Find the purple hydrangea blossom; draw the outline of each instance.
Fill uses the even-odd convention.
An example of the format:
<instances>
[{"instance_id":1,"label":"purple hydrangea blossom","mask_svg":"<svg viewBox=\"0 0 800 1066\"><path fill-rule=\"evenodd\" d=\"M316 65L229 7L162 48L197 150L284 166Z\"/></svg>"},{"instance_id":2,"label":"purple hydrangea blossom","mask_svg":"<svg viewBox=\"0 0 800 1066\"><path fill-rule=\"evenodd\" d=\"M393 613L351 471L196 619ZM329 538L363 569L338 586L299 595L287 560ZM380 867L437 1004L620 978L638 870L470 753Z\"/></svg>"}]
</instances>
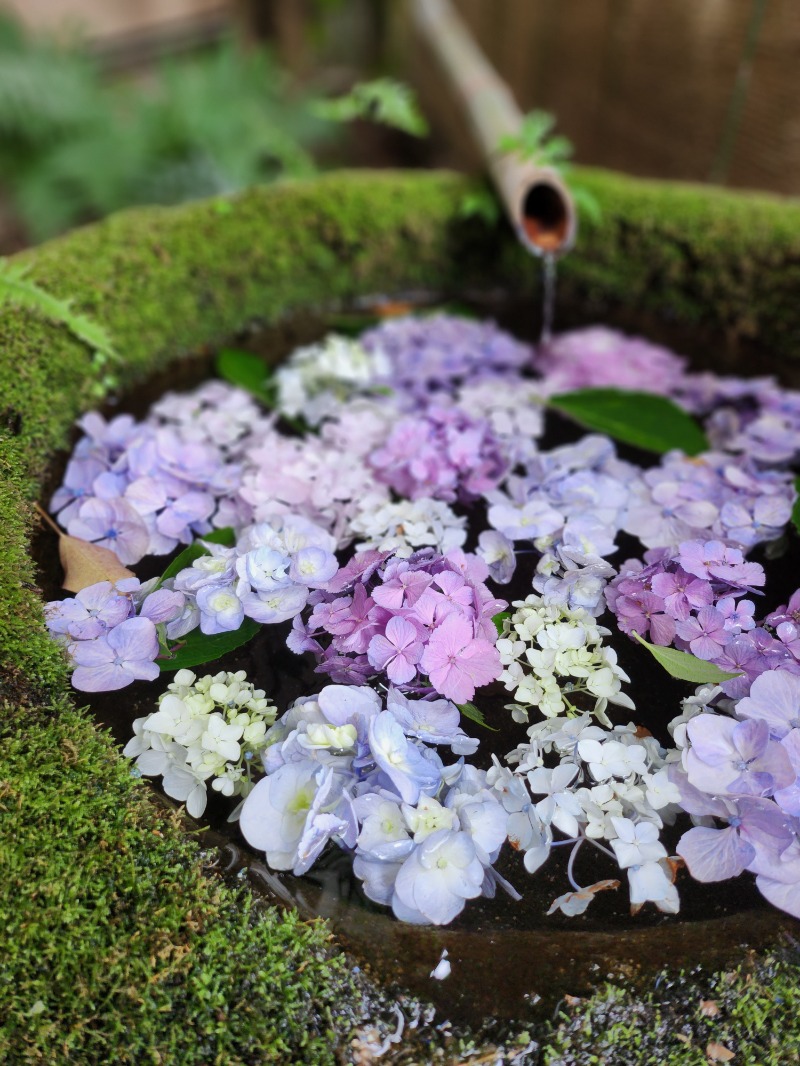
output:
<instances>
[{"instance_id":1,"label":"purple hydrangea blossom","mask_svg":"<svg viewBox=\"0 0 800 1066\"><path fill-rule=\"evenodd\" d=\"M721 715L703 713L691 719L687 727L687 735L691 745L685 757L685 766L690 784L716 795L725 794L748 796L767 796L791 784L796 776L788 756L780 743L771 739L768 724L760 718L738 722Z\"/></svg>"},{"instance_id":2,"label":"purple hydrangea blossom","mask_svg":"<svg viewBox=\"0 0 800 1066\"><path fill-rule=\"evenodd\" d=\"M114 585L107 580L88 586L76 593L76 597L48 603L45 608L47 626L51 633L62 637L66 640L91 640L99 637L133 615L135 610L131 594L139 588L138 579L128 579Z\"/></svg>"},{"instance_id":3,"label":"purple hydrangea blossom","mask_svg":"<svg viewBox=\"0 0 800 1066\"><path fill-rule=\"evenodd\" d=\"M85 415L79 423L85 434L74 451L62 484L51 499L51 508L71 535L97 543L116 552L125 565L137 562L146 554L164 554L221 524L244 524L250 516L242 513L234 498L240 482L239 454L244 437L262 431L269 423L245 392L217 382L208 384L185 396L167 395L154 408L146 421L138 424L129 416L119 416L108 423L98 414Z\"/></svg>"},{"instance_id":4,"label":"purple hydrangea blossom","mask_svg":"<svg viewBox=\"0 0 800 1066\"><path fill-rule=\"evenodd\" d=\"M647 548L676 548L681 542L691 540L720 541L747 550L761 542L777 538L790 517L796 495L790 475L784 471L758 470L751 459L712 452L690 458L677 451L666 454L658 466L644 472L630 487L631 499L624 525L626 531L638 537Z\"/></svg>"},{"instance_id":5,"label":"purple hydrangea blossom","mask_svg":"<svg viewBox=\"0 0 800 1066\"><path fill-rule=\"evenodd\" d=\"M637 337L630 337L603 326L593 326L557 335L536 351L536 367L543 376L548 389L554 393L586 388L613 387L668 395L680 388L684 381L686 361L668 350Z\"/></svg>"},{"instance_id":6,"label":"purple hydrangea blossom","mask_svg":"<svg viewBox=\"0 0 800 1066\"><path fill-rule=\"evenodd\" d=\"M451 502L457 500L469 502L495 487L506 472L508 464L499 442L486 421L472 418L459 408L432 405L422 414L404 417L394 425L384 445L370 454L369 462L378 481L389 486L400 496L413 500L424 497Z\"/></svg>"},{"instance_id":7,"label":"purple hydrangea blossom","mask_svg":"<svg viewBox=\"0 0 800 1066\"><path fill-rule=\"evenodd\" d=\"M749 695L736 703L736 714L741 718L765 722L772 737L781 741L793 730L800 729L800 677L783 669L767 670L755 678L750 688Z\"/></svg>"},{"instance_id":8,"label":"purple hydrangea blossom","mask_svg":"<svg viewBox=\"0 0 800 1066\"><path fill-rule=\"evenodd\" d=\"M135 680L154 681L160 672L155 660L160 651L155 625L148 618L129 618L92 640L81 640L72 646L72 657L77 666L71 678L74 687L80 691L92 692L116 690L126 686Z\"/></svg>"},{"instance_id":9,"label":"purple hydrangea blossom","mask_svg":"<svg viewBox=\"0 0 800 1066\"><path fill-rule=\"evenodd\" d=\"M475 382L487 378L517 375L520 370L532 363L533 350L493 324L441 313L422 318L412 317L396 318L365 332L360 339L368 352L382 352L391 363L391 375L385 383L393 389L404 405L409 408L428 405L431 394L452 394L462 382Z\"/></svg>"},{"instance_id":10,"label":"purple hydrangea blossom","mask_svg":"<svg viewBox=\"0 0 800 1066\"><path fill-rule=\"evenodd\" d=\"M763 585L765 578L763 568L758 564L744 561L740 552L719 541L682 541L677 551L654 549L645 553L644 562L635 559L625 563L606 591L607 602L616 615L621 630L630 635L637 633L664 647L672 644L701 658L721 665L721 658L744 630L753 630L755 605L752 601L739 599L752 586Z\"/></svg>"},{"instance_id":11,"label":"purple hydrangea blossom","mask_svg":"<svg viewBox=\"0 0 800 1066\"><path fill-rule=\"evenodd\" d=\"M264 852L271 867L304 873L330 841L354 854L354 869L370 899L392 907L397 917L418 923L447 924L461 911L467 899L483 894L493 895L498 884L516 896L512 887L491 868L506 837L507 813L488 784L485 772L459 763L447 768L425 742L455 745L466 740L459 726L457 709L443 701L419 702L390 689L388 710L373 691L345 686L325 686L317 697L302 698L269 730L263 758L267 774L246 798L239 821L247 841Z\"/></svg>"},{"instance_id":12,"label":"purple hydrangea blossom","mask_svg":"<svg viewBox=\"0 0 800 1066\"><path fill-rule=\"evenodd\" d=\"M677 852L685 861L693 877L704 882L725 880L753 867L760 852L770 853L780 848L787 848L792 839L785 816L775 803L768 799L746 798L723 803L729 826L723 829L697 826L683 835L677 846Z\"/></svg>"},{"instance_id":13,"label":"purple hydrangea blossom","mask_svg":"<svg viewBox=\"0 0 800 1066\"><path fill-rule=\"evenodd\" d=\"M356 556L350 569L354 577L349 588L340 588L341 571L335 582L336 591L316 593L307 623L297 622L289 642L294 651L315 650L318 658L317 670L342 683L356 683L384 672L390 682L409 690L434 691L461 704L471 699L476 689L500 676L499 656L494 645L496 631L491 618L506 605L493 597L484 583L489 569L482 559L456 551L443 556L427 549L407 558L370 557L369 564Z\"/></svg>"}]
</instances>

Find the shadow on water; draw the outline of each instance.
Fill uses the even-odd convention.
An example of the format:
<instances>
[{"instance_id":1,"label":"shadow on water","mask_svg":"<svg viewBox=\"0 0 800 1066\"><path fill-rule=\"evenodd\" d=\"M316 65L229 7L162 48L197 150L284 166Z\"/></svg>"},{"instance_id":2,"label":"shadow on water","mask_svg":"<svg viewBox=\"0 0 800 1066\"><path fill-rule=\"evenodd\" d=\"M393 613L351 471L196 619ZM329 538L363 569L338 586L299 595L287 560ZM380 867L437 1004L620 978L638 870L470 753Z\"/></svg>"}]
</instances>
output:
<instances>
[{"instance_id":1,"label":"shadow on water","mask_svg":"<svg viewBox=\"0 0 800 1066\"><path fill-rule=\"evenodd\" d=\"M455 1022L474 1023L481 1018L532 1020L548 1015L565 996L585 996L606 979L648 980L661 968L723 967L736 961L746 949L773 944L793 920L765 904L748 875L722 884L701 885L680 873L681 914L669 917L647 908L634 918L629 913L625 882L618 891L601 893L584 916L545 915L553 899L568 889L563 848L534 877L527 874L519 857L507 847L497 869L524 895L519 904L503 896L469 902L462 914L447 928L417 927L394 921L387 910L367 900L352 873L349 857L333 846L304 878L271 871L243 843L237 828L226 823L229 806L211 790L201 838L206 848L220 848L218 868L228 876L247 879L260 896L298 909L305 916L325 916L359 964L386 984L398 984L427 999ZM269 693L282 712L295 697L318 690L321 681L307 658L294 655L284 647L289 623L264 629L248 644L208 669L246 670L250 679ZM665 676L644 651L620 636L614 640L622 667L629 673L643 721L663 741L668 740L665 728L689 688ZM98 721L122 746L130 739L132 721L151 712L164 684L138 684L121 693L93 694L87 699ZM188 359L136 389L105 413L132 412L139 418L164 390L192 388L210 373L213 361L208 351ZM298 345L312 342L330 329L330 319L307 317L235 338L235 342L276 362ZM507 695L498 687L486 690L482 704L487 720L506 723L497 733L482 733L480 760L487 766L492 749L502 756L524 738L524 727L514 725L503 707ZM33 548L45 600L61 597L57 552L51 533L42 530L34 539ZM800 568L797 538L790 553L772 573L766 609L773 609ZM522 308L494 304L479 306L519 335L536 336L538 323ZM586 848L575 867L584 885L619 873L608 859ZM639 328L648 338L682 348L673 330L655 332L651 324ZM509 600L527 594L532 574L521 572L517 587L497 589ZM44 503L60 480L67 458L61 455L50 470ZM452 975L440 983L429 976L447 948ZM162 557L133 568L142 579L162 572L166 562ZM575 437L574 429L554 422L546 446ZM635 554L635 541L621 547L616 560Z\"/></svg>"}]
</instances>

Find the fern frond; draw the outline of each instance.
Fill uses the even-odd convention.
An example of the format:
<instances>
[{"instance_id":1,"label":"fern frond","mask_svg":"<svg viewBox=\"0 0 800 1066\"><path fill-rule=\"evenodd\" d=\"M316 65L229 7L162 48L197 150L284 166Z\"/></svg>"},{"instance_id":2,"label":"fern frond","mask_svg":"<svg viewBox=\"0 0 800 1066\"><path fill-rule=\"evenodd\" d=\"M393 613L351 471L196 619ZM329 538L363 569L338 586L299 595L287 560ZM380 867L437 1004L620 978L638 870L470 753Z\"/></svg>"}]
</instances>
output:
<instances>
[{"instance_id":1,"label":"fern frond","mask_svg":"<svg viewBox=\"0 0 800 1066\"><path fill-rule=\"evenodd\" d=\"M82 48L51 43L47 38L29 38L22 27L9 18L0 16L0 135L5 139L12 138L17 145L42 145L54 137L66 136L75 128L86 124L105 110L105 103L97 92L98 75L95 63Z\"/></svg>"},{"instance_id":2,"label":"fern frond","mask_svg":"<svg viewBox=\"0 0 800 1066\"><path fill-rule=\"evenodd\" d=\"M59 299L28 278L28 266L13 263L6 259L0 259L0 306L9 305L31 309L43 315L50 320L65 326L81 341L107 358L117 358L111 338L106 329L86 315L72 309L72 301Z\"/></svg>"}]
</instances>

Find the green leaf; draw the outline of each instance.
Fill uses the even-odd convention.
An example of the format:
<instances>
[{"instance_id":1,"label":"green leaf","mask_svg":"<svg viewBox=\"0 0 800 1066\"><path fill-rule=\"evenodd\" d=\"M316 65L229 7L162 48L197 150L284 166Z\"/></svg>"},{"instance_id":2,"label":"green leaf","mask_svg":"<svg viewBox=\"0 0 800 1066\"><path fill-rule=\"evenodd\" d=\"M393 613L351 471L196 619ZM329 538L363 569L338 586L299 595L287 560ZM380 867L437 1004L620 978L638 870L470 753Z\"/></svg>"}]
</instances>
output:
<instances>
[{"instance_id":1,"label":"green leaf","mask_svg":"<svg viewBox=\"0 0 800 1066\"><path fill-rule=\"evenodd\" d=\"M469 702L462 705L457 705L459 710L463 716L487 729L494 731L498 731L496 727L489 726L484 717L483 713L472 703Z\"/></svg>"},{"instance_id":2,"label":"green leaf","mask_svg":"<svg viewBox=\"0 0 800 1066\"><path fill-rule=\"evenodd\" d=\"M498 151L515 153L525 160L544 166L550 166L556 169L562 168L572 156L573 146L567 138L559 135L554 135L555 119L551 113L535 110L526 115L523 119L518 133L503 136L497 145Z\"/></svg>"},{"instance_id":3,"label":"green leaf","mask_svg":"<svg viewBox=\"0 0 800 1066\"><path fill-rule=\"evenodd\" d=\"M791 520L796 530L800 533L800 476L794 481L794 487L797 494L798 494L793 507L791 516Z\"/></svg>"},{"instance_id":4,"label":"green leaf","mask_svg":"<svg viewBox=\"0 0 800 1066\"><path fill-rule=\"evenodd\" d=\"M589 429L605 433L622 442L658 453L679 449L689 455L695 455L709 448L709 444L701 428L689 415L667 398L649 393L608 388L592 388L551 396L547 405L568 416Z\"/></svg>"},{"instance_id":5,"label":"green leaf","mask_svg":"<svg viewBox=\"0 0 800 1066\"><path fill-rule=\"evenodd\" d=\"M256 354L234 349L224 348L220 351L216 360L216 372L226 381L247 391L268 408L272 408L275 403L275 386L271 379L270 370Z\"/></svg>"},{"instance_id":6,"label":"green leaf","mask_svg":"<svg viewBox=\"0 0 800 1066\"><path fill-rule=\"evenodd\" d=\"M504 630L504 621L512 616L510 611L504 611L493 616L492 620L497 630L499 636L503 636Z\"/></svg>"},{"instance_id":7,"label":"green leaf","mask_svg":"<svg viewBox=\"0 0 800 1066\"><path fill-rule=\"evenodd\" d=\"M161 672L168 672L191 667L214 661L251 640L261 628L260 624L246 617L241 626L235 630L212 635L203 634L199 629L192 630L176 648L171 658L157 660Z\"/></svg>"},{"instance_id":8,"label":"green leaf","mask_svg":"<svg viewBox=\"0 0 800 1066\"><path fill-rule=\"evenodd\" d=\"M696 684L719 683L741 676L740 672L727 672L710 662L698 658L693 655L671 648L653 645L634 632L634 636L672 677Z\"/></svg>"},{"instance_id":9,"label":"green leaf","mask_svg":"<svg viewBox=\"0 0 800 1066\"><path fill-rule=\"evenodd\" d=\"M347 122L356 119L365 119L397 129L414 136L422 137L428 133L428 125L419 108L412 90L404 84L391 78L380 78L372 81L356 84L349 93L339 98L315 102L312 107L313 112L322 119L337 122Z\"/></svg>"},{"instance_id":10,"label":"green leaf","mask_svg":"<svg viewBox=\"0 0 800 1066\"><path fill-rule=\"evenodd\" d=\"M182 551L168 566L158 580L154 590L160 588L166 580L174 577L182 570L192 566L195 560L210 553L198 539ZM201 540L230 547L235 544L235 531L230 527L225 527L204 535Z\"/></svg>"}]
</instances>

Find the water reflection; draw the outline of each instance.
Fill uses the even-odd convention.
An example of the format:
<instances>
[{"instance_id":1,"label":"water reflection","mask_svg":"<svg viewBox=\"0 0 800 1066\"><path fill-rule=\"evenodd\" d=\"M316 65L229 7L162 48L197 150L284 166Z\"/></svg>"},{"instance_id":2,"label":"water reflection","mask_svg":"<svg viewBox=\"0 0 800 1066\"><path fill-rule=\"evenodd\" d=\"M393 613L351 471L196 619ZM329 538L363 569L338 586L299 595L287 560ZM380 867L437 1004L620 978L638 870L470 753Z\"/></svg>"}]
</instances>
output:
<instances>
[{"instance_id":1,"label":"water reflection","mask_svg":"<svg viewBox=\"0 0 800 1066\"><path fill-rule=\"evenodd\" d=\"M738 960L745 949L771 943L792 924L789 918L763 904L748 882L727 886L723 894L713 885L718 917L693 920L652 914L649 926L622 914L618 902L613 915L556 920L544 917L543 901L551 887L520 884L527 896L522 905L487 900L466 910L451 926L442 928L402 924L363 895L347 854L335 847L303 878L271 870L245 847L212 830L203 837L220 848L218 868L229 876L244 876L259 895L297 909L304 917L326 917L347 949L385 985L397 984L434 1003L441 1014L456 1023L473 1024L480 1019L534 1021L549 1015L565 996L587 996L606 978L646 984L660 968L724 967ZM430 977L445 948L452 968L449 978L440 982Z\"/></svg>"}]
</instances>

